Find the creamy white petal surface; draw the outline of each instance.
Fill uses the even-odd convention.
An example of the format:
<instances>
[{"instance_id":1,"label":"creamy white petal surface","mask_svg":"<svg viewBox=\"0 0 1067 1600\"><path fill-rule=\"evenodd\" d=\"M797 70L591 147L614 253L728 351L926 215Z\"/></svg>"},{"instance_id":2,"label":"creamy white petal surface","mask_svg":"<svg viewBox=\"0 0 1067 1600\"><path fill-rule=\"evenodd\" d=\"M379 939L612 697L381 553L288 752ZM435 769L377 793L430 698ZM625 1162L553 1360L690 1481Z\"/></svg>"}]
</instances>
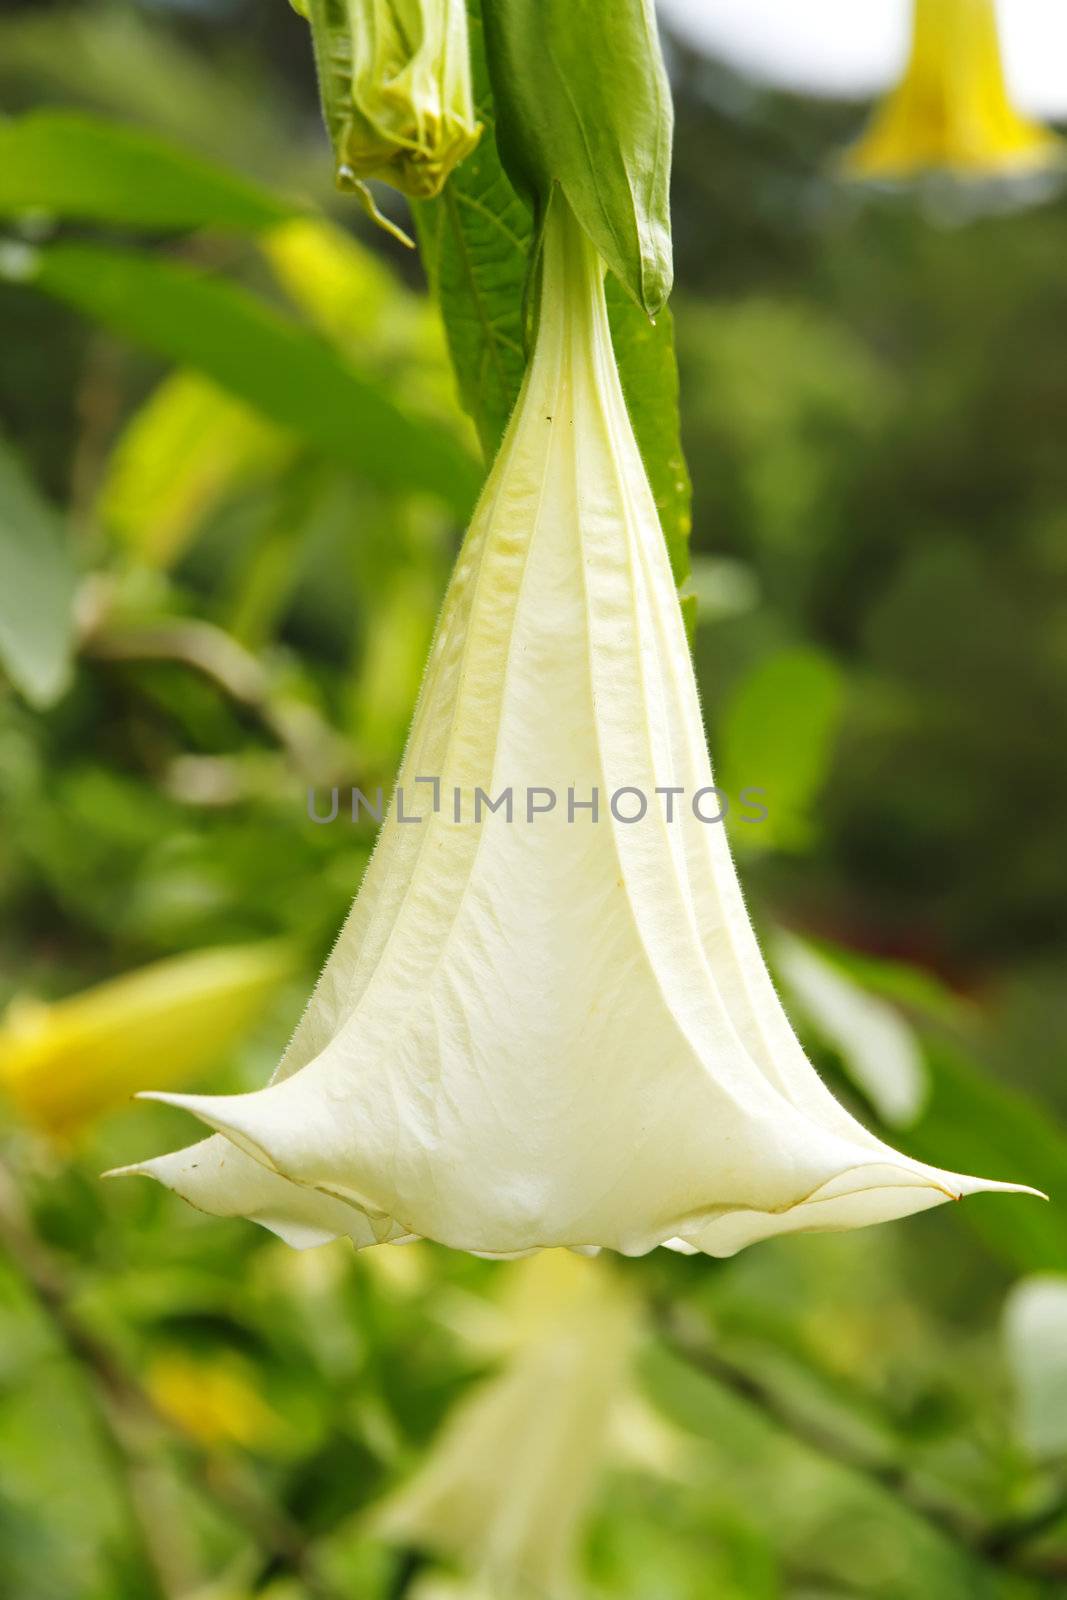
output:
<instances>
[{"instance_id":1,"label":"creamy white petal surface","mask_svg":"<svg viewBox=\"0 0 1067 1600\"><path fill-rule=\"evenodd\" d=\"M243 1096L158 1095L218 1130L203 1146L137 1167L209 1212L250 1215L298 1243L341 1233L362 1244L419 1234L468 1251L505 1256L558 1245L643 1253L664 1242L721 1256L775 1233L856 1226L902 1216L978 1190L1016 1187L942 1172L900 1155L870 1134L835 1101L805 1058L774 990L747 917L722 827L697 820L689 797L712 782L691 662L655 506L625 407L611 345L599 263L567 211L554 203L546 235L540 329L522 394L468 534L443 608L399 781L412 825L391 811L352 911L271 1087ZM624 824L611 815L607 798L625 788L649 798L644 820ZM496 796L511 785L516 809L472 817L474 789ZM527 821L527 789L555 789L557 808ZM581 801L600 791L600 818L566 812L569 788ZM440 778L441 812L432 814L432 788L418 777ZM684 789L668 822L663 788ZM453 822L452 793L460 789L464 821ZM630 816L639 802L628 794L618 808Z\"/></svg>"}]
</instances>

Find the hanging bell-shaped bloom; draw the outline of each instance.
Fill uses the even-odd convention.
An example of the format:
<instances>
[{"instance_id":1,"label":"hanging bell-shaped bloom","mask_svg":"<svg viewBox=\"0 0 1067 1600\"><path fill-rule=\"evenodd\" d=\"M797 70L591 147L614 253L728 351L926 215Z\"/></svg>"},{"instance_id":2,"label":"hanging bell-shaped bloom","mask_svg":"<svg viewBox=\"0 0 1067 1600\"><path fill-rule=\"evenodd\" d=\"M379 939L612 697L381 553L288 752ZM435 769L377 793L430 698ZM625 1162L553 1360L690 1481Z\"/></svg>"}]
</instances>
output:
<instances>
[{"instance_id":1,"label":"hanging bell-shaped bloom","mask_svg":"<svg viewBox=\"0 0 1067 1600\"><path fill-rule=\"evenodd\" d=\"M866 131L845 157L845 173L856 178L906 178L936 168L963 175L1008 175L1046 165L1059 159L1061 145L1044 127L1022 116L1013 106L1007 90L1000 53L994 0L915 0L911 54L902 80L877 109Z\"/></svg>"},{"instance_id":2,"label":"hanging bell-shaped bloom","mask_svg":"<svg viewBox=\"0 0 1067 1600\"><path fill-rule=\"evenodd\" d=\"M293 0L311 24L324 116L334 149L338 186L357 192L380 222L366 186L366 179L381 179L414 199L437 196L451 171L473 150L482 131L474 113L465 0Z\"/></svg>"},{"instance_id":3,"label":"hanging bell-shaped bloom","mask_svg":"<svg viewBox=\"0 0 1067 1600\"><path fill-rule=\"evenodd\" d=\"M436 634L394 800L356 902L271 1087L237 1096L156 1095L195 1114L220 1136L138 1167L210 1213L251 1216L299 1245L345 1234L361 1245L422 1235L466 1251L505 1256L557 1245L638 1254L664 1243L721 1256L775 1233L847 1227L899 1217L978 1190L1015 1187L944 1172L899 1154L868 1132L834 1100L805 1057L775 993L742 902L712 783L692 665L657 513L622 395L609 329L600 262L558 196L547 217L538 336L521 395L458 561Z\"/></svg>"},{"instance_id":4,"label":"hanging bell-shaped bloom","mask_svg":"<svg viewBox=\"0 0 1067 1600\"><path fill-rule=\"evenodd\" d=\"M574 1593L577 1547L613 1442L614 1425L626 1399L640 1321L637 1303L604 1265L554 1251L520 1265L513 1348L500 1371L457 1404L413 1479L376 1512L371 1527L378 1535L456 1560L472 1589L459 1589L465 1600L516 1600L535 1595L561 1600Z\"/></svg>"}]
</instances>

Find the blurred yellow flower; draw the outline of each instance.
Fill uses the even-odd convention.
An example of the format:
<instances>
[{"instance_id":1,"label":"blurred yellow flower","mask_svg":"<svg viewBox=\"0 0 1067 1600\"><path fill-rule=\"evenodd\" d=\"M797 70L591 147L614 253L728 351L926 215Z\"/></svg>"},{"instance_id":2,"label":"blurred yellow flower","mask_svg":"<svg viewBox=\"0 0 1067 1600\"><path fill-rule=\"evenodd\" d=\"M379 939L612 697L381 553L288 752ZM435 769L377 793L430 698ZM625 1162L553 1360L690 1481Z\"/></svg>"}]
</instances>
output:
<instances>
[{"instance_id":1,"label":"blurred yellow flower","mask_svg":"<svg viewBox=\"0 0 1067 1600\"><path fill-rule=\"evenodd\" d=\"M1010 174L1047 164L1060 158L1061 144L1047 129L1021 115L1010 101L1001 60L994 0L915 0L911 54L903 79L876 110L866 132L844 157L845 173L856 178L907 178L932 168L967 175Z\"/></svg>"},{"instance_id":2,"label":"blurred yellow flower","mask_svg":"<svg viewBox=\"0 0 1067 1600\"><path fill-rule=\"evenodd\" d=\"M514 1349L499 1374L483 1383L455 1407L415 1477L381 1508L372 1521L376 1534L457 1560L474 1589L459 1592L509 1600L511 1596L542 1595L559 1600L573 1592L576 1548L605 1464L616 1410L625 1396L639 1324L637 1305L605 1265L552 1251L516 1269L519 1296L513 1303Z\"/></svg>"},{"instance_id":3,"label":"blurred yellow flower","mask_svg":"<svg viewBox=\"0 0 1067 1600\"><path fill-rule=\"evenodd\" d=\"M412 198L431 198L439 193L450 172L474 149L482 131L474 113L465 0L302 0L298 8L311 23L324 116L334 149L338 186L356 192L377 220L391 227L377 212L365 180L382 179Z\"/></svg>"},{"instance_id":4,"label":"blurred yellow flower","mask_svg":"<svg viewBox=\"0 0 1067 1600\"><path fill-rule=\"evenodd\" d=\"M129 1100L148 1071L173 1083L191 1082L233 1047L296 965L291 949L273 942L250 946L217 948L163 960L51 1004L20 997L11 1003L0 1027L0 1084L25 1118L58 1139L74 1135L92 1120Z\"/></svg>"},{"instance_id":5,"label":"blurred yellow flower","mask_svg":"<svg viewBox=\"0 0 1067 1600\"><path fill-rule=\"evenodd\" d=\"M280 1433L280 1419L259 1394L252 1376L231 1359L194 1360L178 1350L156 1356L149 1366L144 1383L156 1408L183 1432L205 1446L236 1445L247 1448L270 1444Z\"/></svg>"},{"instance_id":6,"label":"blurred yellow flower","mask_svg":"<svg viewBox=\"0 0 1067 1600\"><path fill-rule=\"evenodd\" d=\"M661 1244L722 1256L780 1232L847 1228L903 1216L982 1189L1013 1187L942 1171L902 1155L871 1134L834 1099L805 1057L771 982L743 903L718 810L691 661L658 515L623 398L607 317L602 265L567 207L554 201L546 221L539 329L524 387L463 548L443 609L391 810L356 902L272 1085L247 1096L155 1095L194 1113L219 1136L126 1170L153 1176L208 1213L250 1216L299 1246L345 1235L361 1246L422 1236L481 1255L510 1256L554 1246L641 1254Z\"/></svg>"}]
</instances>

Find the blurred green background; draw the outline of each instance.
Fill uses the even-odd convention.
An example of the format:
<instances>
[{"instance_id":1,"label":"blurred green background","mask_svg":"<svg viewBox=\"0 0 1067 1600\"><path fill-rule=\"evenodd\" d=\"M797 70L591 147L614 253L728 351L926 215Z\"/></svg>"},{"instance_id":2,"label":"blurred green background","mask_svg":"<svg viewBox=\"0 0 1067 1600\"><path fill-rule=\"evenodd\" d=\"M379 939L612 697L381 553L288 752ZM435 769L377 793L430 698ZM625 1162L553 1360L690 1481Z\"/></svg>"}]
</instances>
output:
<instances>
[{"instance_id":1,"label":"blurred green background","mask_svg":"<svg viewBox=\"0 0 1067 1600\"><path fill-rule=\"evenodd\" d=\"M9 1044L46 1018L40 1082L10 1066L0 1152L0 1595L26 1600L173 1600L466 1594L468 1553L378 1537L372 1509L430 1459L442 1420L508 1360L523 1273L422 1246L352 1255L339 1245L298 1256L252 1225L203 1218L151 1184L100 1184L100 1170L186 1141L184 1118L125 1098L162 1063L222 1091L265 1081L354 894L373 838L366 825L309 820L307 788L391 782L479 456L417 261L332 192L305 24L280 0L119 0L69 5L0 5L0 104L7 115L45 108L128 124L243 177L220 209L249 211L248 227L188 230L27 211L10 159L0 178L8 224L0 248L0 652L11 677L0 688L0 987ZM712 755L724 789L765 788L768 822L729 825L752 907L800 1027L835 1089L915 1155L1049 1190L1052 1205L988 1196L879 1230L764 1244L725 1264L659 1255L614 1269L639 1306L635 1357L595 1473L569 1490L570 1447L552 1465L574 1509L574 1592L623 1600L940 1600L1067 1595L1067 997L1063 908L1067 898L1067 195L1027 204L938 190L871 196L835 184L831 163L864 111L765 92L674 44L676 315L685 444L694 483L695 650ZM121 990L85 1020L40 1006L161 960L262 942L271 956L260 976L180 966L188 1010L145 1017ZM106 1052L123 1033L133 1079L79 1100L75 1078L88 1027ZM254 300L190 302L168 271L189 263ZM92 125L78 120L64 134L71 194L94 165ZM53 249L50 283L27 281L39 245ZM504 1499L522 1449L493 1466ZM338 225L288 218L293 196Z\"/></svg>"}]
</instances>

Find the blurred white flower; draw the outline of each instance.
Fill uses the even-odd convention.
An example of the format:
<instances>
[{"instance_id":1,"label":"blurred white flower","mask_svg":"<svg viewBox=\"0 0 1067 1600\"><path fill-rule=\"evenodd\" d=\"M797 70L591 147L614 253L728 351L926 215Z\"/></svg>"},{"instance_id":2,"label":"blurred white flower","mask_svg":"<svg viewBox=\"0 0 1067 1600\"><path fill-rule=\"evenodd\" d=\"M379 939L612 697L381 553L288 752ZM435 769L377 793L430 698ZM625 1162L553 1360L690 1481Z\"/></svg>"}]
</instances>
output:
<instances>
[{"instance_id":1,"label":"blurred white flower","mask_svg":"<svg viewBox=\"0 0 1067 1600\"><path fill-rule=\"evenodd\" d=\"M1030 1451L1038 1459L1067 1460L1067 1273L1044 1272L1024 1277L1014 1285L1005 1304L1003 1325L1006 1352L1016 1394L1019 1432Z\"/></svg>"},{"instance_id":2,"label":"blurred white flower","mask_svg":"<svg viewBox=\"0 0 1067 1600\"><path fill-rule=\"evenodd\" d=\"M463 1250L505 1257L557 1245L640 1254L662 1243L721 1256L776 1233L851 1227L903 1216L979 1190L1017 1187L941 1171L901 1155L868 1132L835 1101L804 1056L774 989L746 914L722 826L700 820L692 800L712 785L693 670L655 506L625 406L609 333L600 263L570 213L557 200L547 218L538 336L521 396L468 534L443 609L399 780L406 810L394 805L347 923L271 1087L232 1096L155 1095L202 1118L219 1136L127 1170L155 1177L208 1213L251 1216L299 1246L347 1235L360 1245L424 1236ZM476 788L497 799L511 788L518 809L470 814Z\"/></svg>"},{"instance_id":3,"label":"blurred white flower","mask_svg":"<svg viewBox=\"0 0 1067 1600\"><path fill-rule=\"evenodd\" d=\"M377 1512L372 1527L381 1536L455 1559L472 1588L460 1587L458 1594L503 1600L538 1596L560 1600L573 1592L577 1545L609 1452L613 1419L626 1393L639 1322L637 1305L605 1266L555 1252L521 1264L519 1304L513 1306L514 1350L500 1372L479 1386L453 1409L415 1477Z\"/></svg>"}]
</instances>

